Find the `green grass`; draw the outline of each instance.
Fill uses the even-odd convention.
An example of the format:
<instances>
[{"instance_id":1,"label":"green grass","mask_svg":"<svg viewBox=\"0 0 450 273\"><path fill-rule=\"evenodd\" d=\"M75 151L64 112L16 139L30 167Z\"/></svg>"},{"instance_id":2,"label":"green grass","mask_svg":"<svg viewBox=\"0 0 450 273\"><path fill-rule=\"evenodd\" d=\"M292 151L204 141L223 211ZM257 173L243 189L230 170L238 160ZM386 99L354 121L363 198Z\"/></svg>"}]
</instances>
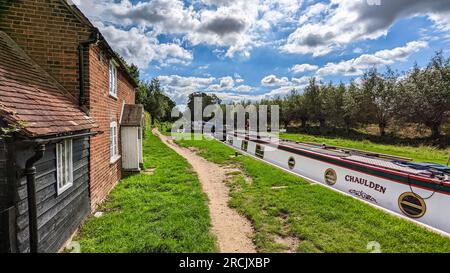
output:
<instances>
[{"instance_id":1,"label":"green grass","mask_svg":"<svg viewBox=\"0 0 450 273\"><path fill-rule=\"evenodd\" d=\"M155 168L154 174L139 174L124 179L119 183L99 210L106 213L100 218L92 217L86 221L75 240L80 242L82 252L118 252L122 253L131 252L135 253L150 252L217 252L216 239L209 233L210 221L206 196L202 191L198 179L191 169L187 162L148 131L144 144L144 160L147 168Z\"/></svg>"},{"instance_id":2,"label":"green grass","mask_svg":"<svg viewBox=\"0 0 450 273\"><path fill-rule=\"evenodd\" d=\"M352 198L338 193L318 185L311 184L298 177L247 156L235 156L234 150L217 141L197 140L178 140L179 144L186 147L195 147L200 149L200 155L213 162L220 164L229 164L238 165L244 171L245 175L252 178L253 182L248 184L242 175L234 176L229 182L231 190L231 198L230 205L249 218L253 224L256 232L254 238L258 251L265 252L281 251L285 248L274 241L275 236L291 236L299 238L298 252L368 252L367 244L372 241L380 243L382 252L450 252L450 240L407 221L391 215ZM286 186L286 188L272 189L280 186Z\"/></svg>"},{"instance_id":3,"label":"green grass","mask_svg":"<svg viewBox=\"0 0 450 273\"><path fill-rule=\"evenodd\" d=\"M421 146L415 147L409 146L377 144L367 140L361 141L338 138L315 136L304 134L299 134L281 133L279 137L302 142L318 143L319 144L326 143L327 145L338 146L362 150L393 155L411 158L415 161L424 162L434 162L446 165L450 151L449 149L445 150L436 148L431 146Z\"/></svg>"}]
</instances>

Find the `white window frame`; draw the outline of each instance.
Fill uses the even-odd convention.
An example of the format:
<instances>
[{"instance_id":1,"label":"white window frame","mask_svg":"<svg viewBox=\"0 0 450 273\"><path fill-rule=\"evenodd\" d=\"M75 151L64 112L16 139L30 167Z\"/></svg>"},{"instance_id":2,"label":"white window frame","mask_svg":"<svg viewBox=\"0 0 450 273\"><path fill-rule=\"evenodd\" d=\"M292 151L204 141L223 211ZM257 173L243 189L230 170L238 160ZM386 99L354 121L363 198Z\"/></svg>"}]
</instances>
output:
<instances>
[{"instance_id":1,"label":"white window frame","mask_svg":"<svg viewBox=\"0 0 450 273\"><path fill-rule=\"evenodd\" d=\"M72 139L68 139L60 142L56 144L57 180L57 194L59 195L68 189L73 186L73 143Z\"/></svg>"},{"instance_id":2,"label":"white window frame","mask_svg":"<svg viewBox=\"0 0 450 273\"><path fill-rule=\"evenodd\" d=\"M118 128L117 123L118 122L114 121L110 123L110 155L111 163L115 163L120 156L119 154L118 141Z\"/></svg>"},{"instance_id":3,"label":"white window frame","mask_svg":"<svg viewBox=\"0 0 450 273\"><path fill-rule=\"evenodd\" d=\"M114 61L112 60L111 59L109 66L109 93L112 97L117 98L117 67Z\"/></svg>"}]
</instances>

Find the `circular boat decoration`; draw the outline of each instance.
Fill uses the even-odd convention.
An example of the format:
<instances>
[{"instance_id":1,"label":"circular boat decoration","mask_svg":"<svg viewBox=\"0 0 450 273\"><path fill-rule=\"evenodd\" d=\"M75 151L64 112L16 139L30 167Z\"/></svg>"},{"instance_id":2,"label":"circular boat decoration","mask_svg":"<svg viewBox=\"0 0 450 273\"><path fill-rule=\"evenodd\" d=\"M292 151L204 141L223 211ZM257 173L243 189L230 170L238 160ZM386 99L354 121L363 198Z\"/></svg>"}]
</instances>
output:
<instances>
[{"instance_id":1,"label":"circular boat decoration","mask_svg":"<svg viewBox=\"0 0 450 273\"><path fill-rule=\"evenodd\" d=\"M328 185L332 186L336 184L337 180L337 176L336 171L330 168L325 171L325 176L324 174L325 181Z\"/></svg>"},{"instance_id":2,"label":"circular boat decoration","mask_svg":"<svg viewBox=\"0 0 450 273\"><path fill-rule=\"evenodd\" d=\"M416 194L411 192L405 192L399 197L398 202L399 207L402 212L407 216L413 218L419 218L423 216L426 212L426 204L423 198Z\"/></svg>"},{"instance_id":3,"label":"circular boat decoration","mask_svg":"<svg viewBox=\"0 0 450 273\"><path fill-rule=\"evenodd\" d=\"M289 169L292 169L290 170L294 169L295 165L295 159L292 157L290 157L288 161L288 165Z\"/></svg>"}]
</instances>

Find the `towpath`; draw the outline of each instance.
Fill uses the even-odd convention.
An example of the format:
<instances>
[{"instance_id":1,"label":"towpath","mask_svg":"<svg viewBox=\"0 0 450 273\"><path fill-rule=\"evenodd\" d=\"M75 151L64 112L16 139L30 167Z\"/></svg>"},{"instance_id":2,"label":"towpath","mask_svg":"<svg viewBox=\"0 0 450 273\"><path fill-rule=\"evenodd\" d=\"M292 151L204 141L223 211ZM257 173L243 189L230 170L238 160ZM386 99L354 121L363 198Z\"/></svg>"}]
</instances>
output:
<instances>
[{"instance_id":1,"label":"towpath","mask_svg":"<svg viewBox=\"0 0 450 273\"><path fill-rule=\"evenodd\" d=\"M228 206L229 196L229 190L225 183L227 176L227 170L222 167L207 160L199 156L190 150L176 145L170 136L166 136L160 133L157 129L153 129L153 133L159 137L165 144L187 160L198 175L203 190L206 194L208 198L208 203L212 224L212 232L217 238L220 251L226 253L250 253L257 252L251 238L253 234L253 229L250 222L244 217Z\"/></svg>"}]
</instances>

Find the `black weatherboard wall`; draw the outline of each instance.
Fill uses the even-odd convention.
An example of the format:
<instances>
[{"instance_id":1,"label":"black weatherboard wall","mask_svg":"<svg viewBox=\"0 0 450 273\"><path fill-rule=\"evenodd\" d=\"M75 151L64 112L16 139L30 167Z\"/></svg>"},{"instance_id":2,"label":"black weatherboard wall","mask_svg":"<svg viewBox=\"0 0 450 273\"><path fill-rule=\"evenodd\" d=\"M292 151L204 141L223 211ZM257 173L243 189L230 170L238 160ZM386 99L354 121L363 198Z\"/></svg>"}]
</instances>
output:
<instances>
[{"instance_id":1,"label":"black weatherboard wall","mask_svg":"<svg viewBox=\"0 0 450 273\"><path fill-rule=\"evenodd\" d=\"M6 168L7 158L7 152L6 145L4 141L0 140L0 252L8 251L9 247L8 238L8 216L7 207L8 189Z\"/></svg>"},{"instance_id":2,"label":"black weatherboard wall","mask_svg":"<svg viewBox=\"0 0 450 273\"><path fill-rule=\"evenodd\" d=\"M0 140L0 211L4 210L6 206L7 191L6 164L7 156L6 145L4 141Z\"/></svg>"},{"instance_id":3,"label":"black weatherboard wall","mask_svg":"<svg viewBox=\"0 0 450 273\"><path fill-rule=\"evenodd\" d=\"M87 137L73 139L73 186L68 189L58 196L56 186L56 143L51 143L46 145L46 150L43 158L36 163L37 174L36 175L36 193L38 218L39 252L57 252L74 232L90 211L89 188L89 138ZM28 212L26 178L22 175L15 183L16 187L15 193L16 207L17 251L22 252L29 252ZM34 153L30 146L19 142L16 146L15 160L16 162L16 171L23 171L24 164L29 157Z\"/></svg>"}]
</instances>

